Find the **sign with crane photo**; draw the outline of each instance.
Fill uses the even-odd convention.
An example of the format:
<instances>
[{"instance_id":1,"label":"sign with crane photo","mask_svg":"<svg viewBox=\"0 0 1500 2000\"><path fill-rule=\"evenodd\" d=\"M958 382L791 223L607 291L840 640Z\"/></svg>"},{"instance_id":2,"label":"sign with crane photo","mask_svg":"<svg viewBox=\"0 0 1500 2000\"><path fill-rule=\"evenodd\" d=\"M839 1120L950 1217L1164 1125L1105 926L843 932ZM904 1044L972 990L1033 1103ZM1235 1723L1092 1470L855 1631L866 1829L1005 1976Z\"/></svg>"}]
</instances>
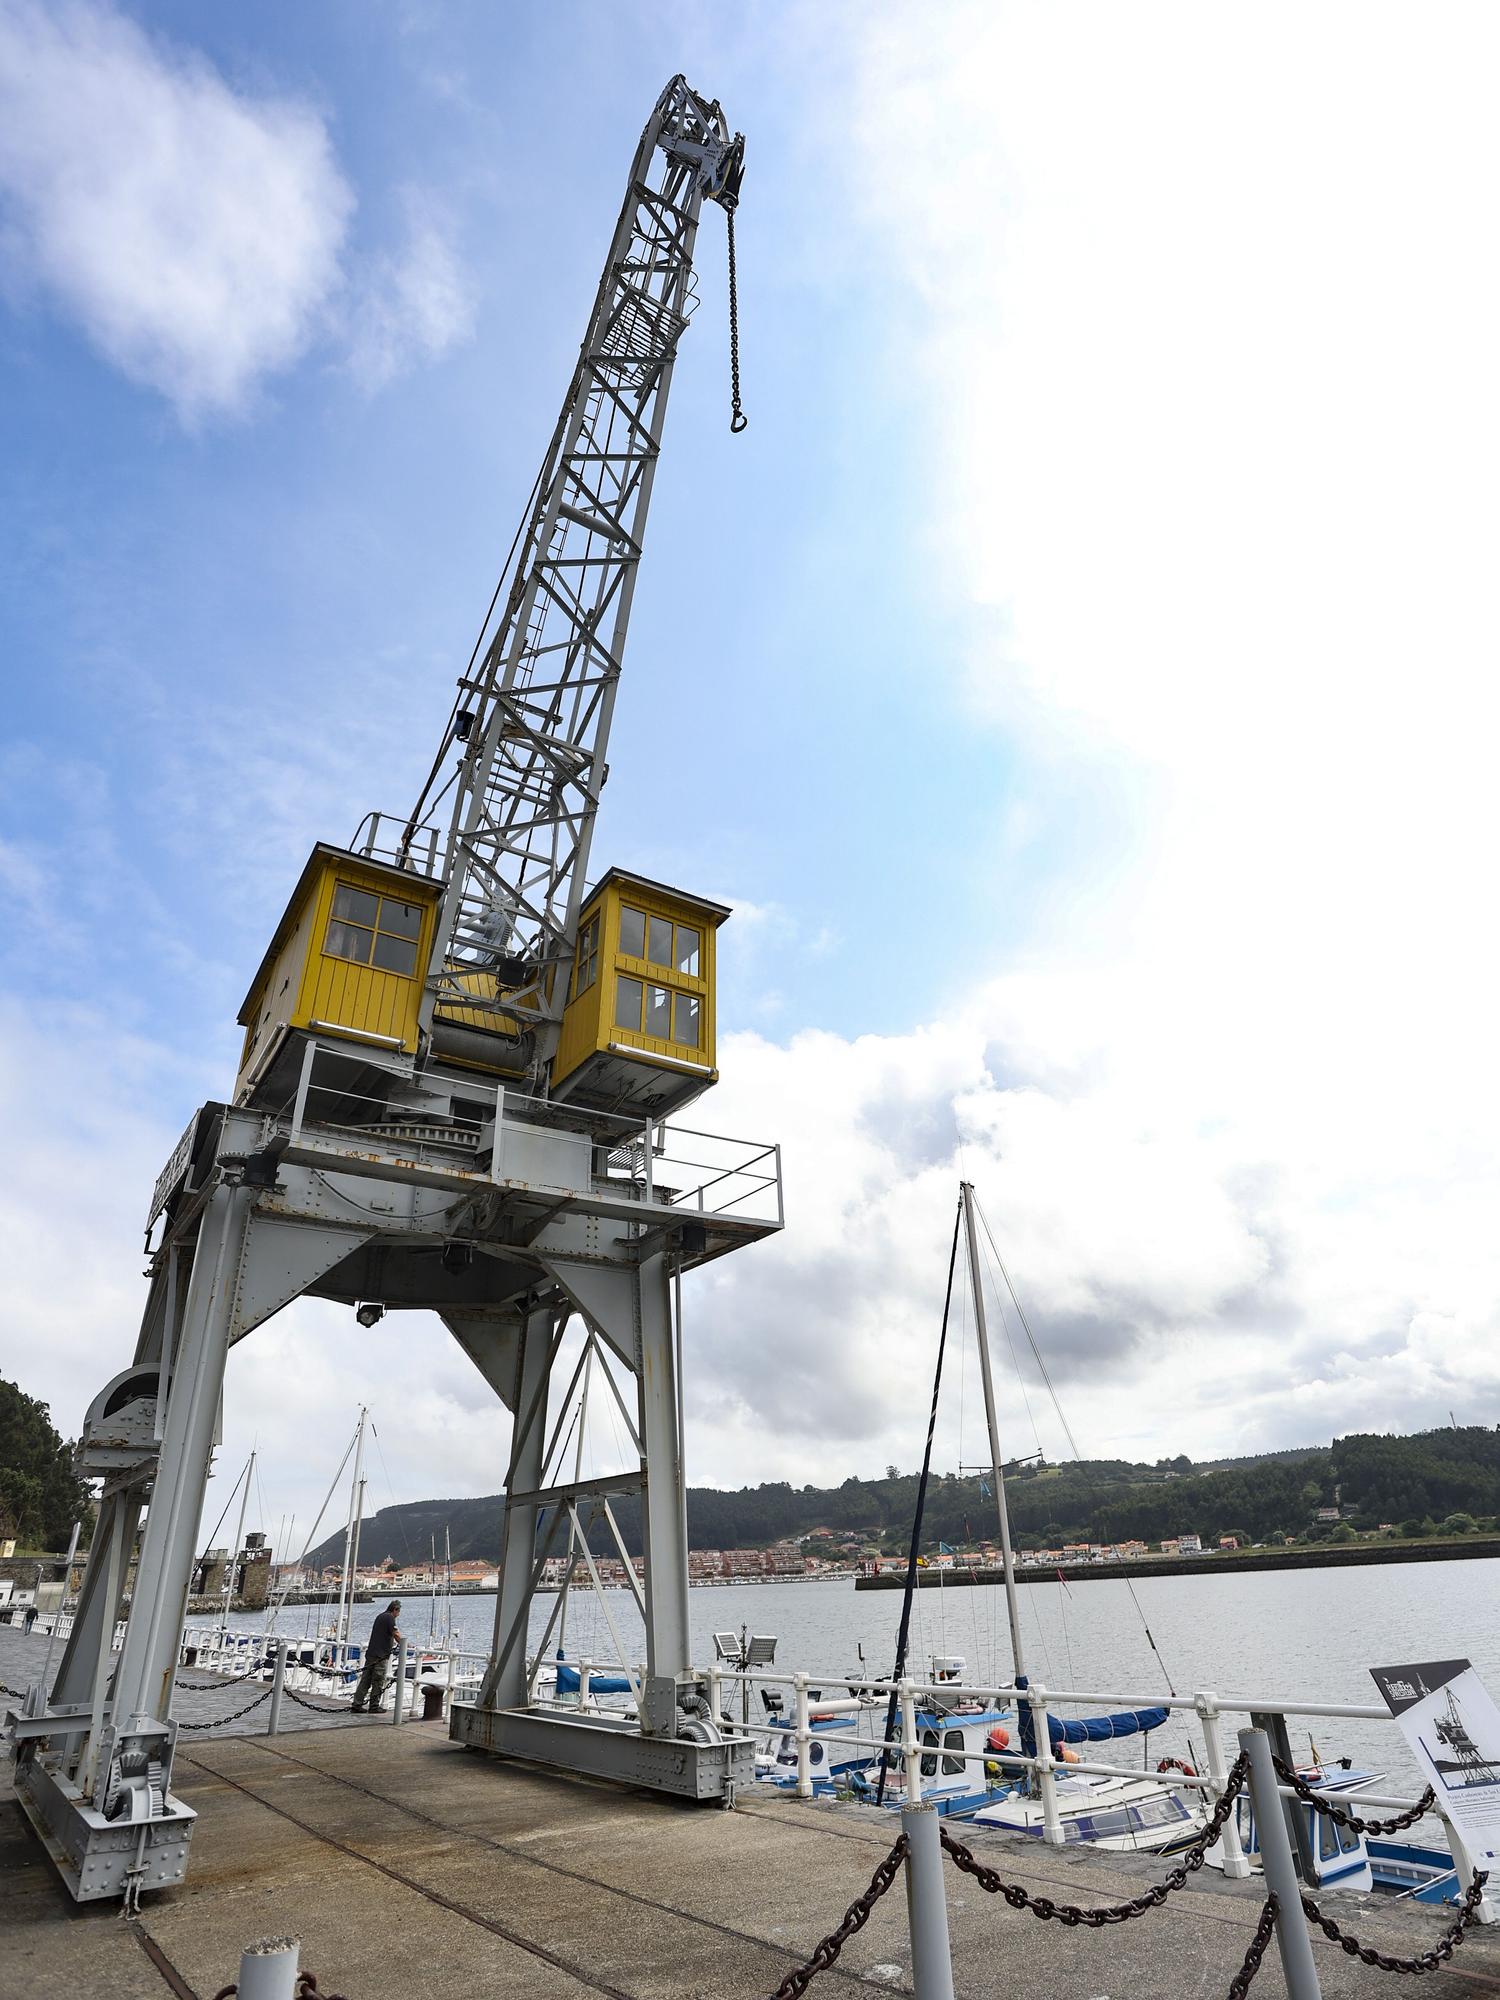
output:
<instances>
[{"instance_id":1,"label":"sign with crane photo","mask_svg":"<svg viewBox=\"0 0 1500 2000\"><path fill-rule=\"evenodd\" d=\"M1437 1808L1460 1834L1476 1867L1500 1867L1500 1710L1467 1659L1371 1668L1372 1675L1436 1796Z\"/></svg>"}]
</instances>

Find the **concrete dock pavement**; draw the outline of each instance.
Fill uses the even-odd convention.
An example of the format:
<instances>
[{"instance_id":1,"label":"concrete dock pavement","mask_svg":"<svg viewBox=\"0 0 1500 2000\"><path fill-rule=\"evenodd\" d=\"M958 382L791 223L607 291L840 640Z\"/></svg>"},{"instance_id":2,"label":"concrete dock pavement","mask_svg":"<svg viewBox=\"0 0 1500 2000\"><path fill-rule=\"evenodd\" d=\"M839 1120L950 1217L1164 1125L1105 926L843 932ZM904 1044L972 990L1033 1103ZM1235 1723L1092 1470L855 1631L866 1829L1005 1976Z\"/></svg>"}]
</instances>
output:
<instances>
[{"instance_id":1,"label":"concrete dock pavement","mask_svg":"<svg viewBox=\"0 0 1500 2000\"><path fill-rule=\"evenodd\" d=\"M0 2000L93 1995L207 2000L234 1976L242 1946L271 1932L294 1932L323 1992L358 2000L466 2000L610 1994L634 2000L750 2000L768 1994L839 1920L896 1836L897 1816L838 1802L806 1804L757 1787L733 1813L533 1771L454 1746L437 1723L407 1727L311 1729L289 1739L194 1737L178 1752L177 1791L200 1814L187 1884L147 1900L138 1926L122 1924L113 1907L74 1907L0 1779ZM1259 1885L1228 1884L1207 1871L1158 1911L1109 1930L1074 1930L1013 1910L950 1867L947 1886L958 1996L1045 1994L1047 2000L1169 2000L1227 1994L1260 1910ZM1034 1892L1089 1905L1123 1900L1166 1871L1166 1862L1060 1851L965 1828L961 1835L995 1869ZM899 1882L812 1990L829 1994L911 1991L904 1895ZM1424 1950L1447 1925L1443 1913L1377 1898L1330 1898L1345 1926L1394 1954ZM1423 1980L1424 2000L1500 1991L1500 1937L1474 1930L1451 1966ZM1318 1939L1316 1958L1329 2000L1377 1994L1391 1980ZM1284 1992L1272 1948L1254 1990L1257 2000Z\"/></svg>"}]
</instances>

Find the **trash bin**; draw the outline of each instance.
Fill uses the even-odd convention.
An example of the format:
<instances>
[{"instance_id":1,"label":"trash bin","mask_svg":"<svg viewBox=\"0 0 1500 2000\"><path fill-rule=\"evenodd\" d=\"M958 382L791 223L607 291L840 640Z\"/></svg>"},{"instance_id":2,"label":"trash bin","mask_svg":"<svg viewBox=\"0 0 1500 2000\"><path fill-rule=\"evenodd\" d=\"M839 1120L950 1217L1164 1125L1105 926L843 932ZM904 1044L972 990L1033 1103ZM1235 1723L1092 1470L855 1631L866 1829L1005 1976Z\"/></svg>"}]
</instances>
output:
<instances>
[{"instance_id":1,"label":"trash bin","mask_svg":"<svg viewBox=\"0 0 1500 2000\"><path fill-rule=\"evenodd\" d=\"M444 1694L444 1689L441 1685L429 1682L422 1685L423 1708L422 1721L441 1720Z\"/></svg>"}]
</instances>

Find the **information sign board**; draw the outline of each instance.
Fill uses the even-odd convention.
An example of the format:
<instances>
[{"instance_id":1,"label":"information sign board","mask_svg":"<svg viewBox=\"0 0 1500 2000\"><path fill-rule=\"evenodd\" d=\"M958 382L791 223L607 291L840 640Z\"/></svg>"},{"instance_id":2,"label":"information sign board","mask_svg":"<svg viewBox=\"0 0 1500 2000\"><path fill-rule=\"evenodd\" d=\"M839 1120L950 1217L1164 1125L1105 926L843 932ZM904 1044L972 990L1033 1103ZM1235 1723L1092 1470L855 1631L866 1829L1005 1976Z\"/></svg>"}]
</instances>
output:
<instances>
[{"instance_id":1,"label":"information sign board","mask_svg":"<svg viewBox=\"0 0 1500 2000\"><path fill-rule=\"evenodd\" d=\"M1462 1659L1373 1668L1371 1673L1436 1797L1438 1807L1459 1834L1475 1866L1489 1871L1500 1867L1500 1711L1468 1660Z\"/></svg>"}]
</instances>

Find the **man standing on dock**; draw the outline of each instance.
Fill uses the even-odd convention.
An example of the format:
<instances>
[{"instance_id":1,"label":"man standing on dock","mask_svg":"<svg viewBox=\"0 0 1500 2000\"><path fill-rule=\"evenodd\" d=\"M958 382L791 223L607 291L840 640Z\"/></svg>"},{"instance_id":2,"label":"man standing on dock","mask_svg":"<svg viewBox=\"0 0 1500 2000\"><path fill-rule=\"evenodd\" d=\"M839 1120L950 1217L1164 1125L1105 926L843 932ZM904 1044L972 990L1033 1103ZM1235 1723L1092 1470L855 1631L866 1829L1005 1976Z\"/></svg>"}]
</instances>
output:
<instances>
[{"instance_id":1,"label":"man standing on dock","mask_svg":"<svg viewBox=\"0 0 1500 2000\"><path fill-rule=\"evenodd\" d=\"M389 1662L396 1647L403 1640L396 1621L401 1607L400 1600L392 1600L386 1609L374 1618L366 1649L365 1664L355 1692L353 1710L356 1714L364 1712L367 1699L371 1713L383 1713L382 1703Z\"/></svg>"}]
</instances>

